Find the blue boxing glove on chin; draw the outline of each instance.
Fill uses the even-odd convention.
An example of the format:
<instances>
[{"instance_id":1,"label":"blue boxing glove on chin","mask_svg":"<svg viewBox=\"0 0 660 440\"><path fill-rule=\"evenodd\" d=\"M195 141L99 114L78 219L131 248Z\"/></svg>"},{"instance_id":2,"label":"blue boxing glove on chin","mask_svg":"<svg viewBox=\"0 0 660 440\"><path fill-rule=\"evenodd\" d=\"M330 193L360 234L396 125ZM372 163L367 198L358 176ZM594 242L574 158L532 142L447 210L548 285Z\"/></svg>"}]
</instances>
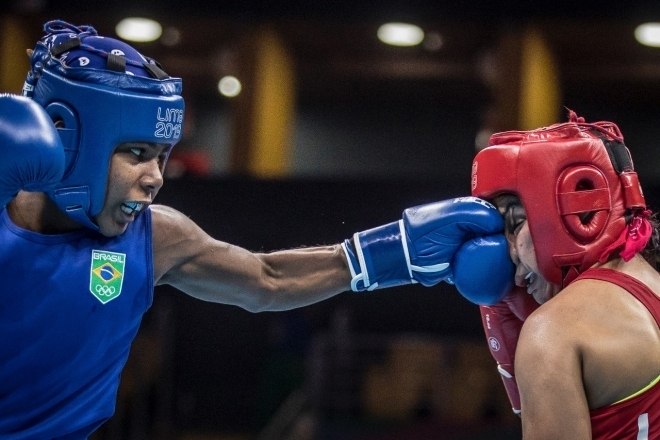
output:
<instances>
[{"instance_id":1,"label":"blue boxing glove on chin","mask_svg":"<svg viewBox=\"0 0 660 440\"><path fill-rule=\"evenodd\" d=\"M354 234L353 238L345 240L342 246L346 255L352 279L350 288L354 291L361 291L378 289L413 283L419 283L425 286L432 286L442 281L453 283L454 273L453 261L456 253L465 243L476 237L493 235L502 232L504 228L503 219L497 209L491 204L475 197L462 197L405 209L401 220Z\"/></svg>"},{"instance_id":2,"label":"blue boxing glove on chin","mask_svg":"<svg viewBox=\"0 0 660 440\"><path fill-rule=\"evenodd\" d=\"M501 301L512 290L515 272L515 267L510 258L507 240L502 233L492 235L475 237L462 244L456 253L453 260L453 282L458 291L468 300L478 305L487 306L493 305Z\"/></svg>"}]
</instances>

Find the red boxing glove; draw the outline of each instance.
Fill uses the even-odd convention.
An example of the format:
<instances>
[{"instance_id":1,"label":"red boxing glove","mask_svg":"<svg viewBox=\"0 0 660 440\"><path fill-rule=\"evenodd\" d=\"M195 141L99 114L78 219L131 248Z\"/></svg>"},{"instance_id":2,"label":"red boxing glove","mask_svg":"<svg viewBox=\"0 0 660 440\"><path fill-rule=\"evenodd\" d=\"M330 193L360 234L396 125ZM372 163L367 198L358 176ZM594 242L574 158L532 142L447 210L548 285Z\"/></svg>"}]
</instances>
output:
<instances>
[{"instance_id":1,"label":"red boxing glove","mask_svg":"<svg viewBox=\"0 0 660 440\"><path fill-rule=\"evenodd\" d=\"M500 302L491 306L480 306L483 326L490 351L497 364L497 368L501 376L514 413L520 414L520 397L514 373L514 366L515 352L519 335L524 321L539 305L523 288L516 287Z\"/></svg>"}]
</instances>

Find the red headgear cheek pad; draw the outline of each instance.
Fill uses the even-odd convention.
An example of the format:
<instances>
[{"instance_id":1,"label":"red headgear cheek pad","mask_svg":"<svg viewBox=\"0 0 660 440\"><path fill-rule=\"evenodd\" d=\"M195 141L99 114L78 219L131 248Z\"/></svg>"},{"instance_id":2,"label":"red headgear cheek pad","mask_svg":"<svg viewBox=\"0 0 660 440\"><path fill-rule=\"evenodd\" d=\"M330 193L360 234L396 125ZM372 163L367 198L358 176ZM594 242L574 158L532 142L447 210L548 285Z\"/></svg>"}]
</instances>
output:
<instances>
[{"instance_id":1,"label":"red headgear cheek pad","mask_svg":"<svg viewBox=\"0 0 660 440\"><path fill-rule=\"evenodd\" d=\"M626 226L626 215L630 209L644 209L644 199L627 149L617 125L606 122L588 124L571 112L570 122L530 131L514 131L495 134L490 139L489 146L475 156L472 172L472 195L490 200L500 194L513 194L519 197L525 209L540 271L548 281L564 287L580 273L598 261L603 251L621 235Z\"/></svg>"}]
</instances>

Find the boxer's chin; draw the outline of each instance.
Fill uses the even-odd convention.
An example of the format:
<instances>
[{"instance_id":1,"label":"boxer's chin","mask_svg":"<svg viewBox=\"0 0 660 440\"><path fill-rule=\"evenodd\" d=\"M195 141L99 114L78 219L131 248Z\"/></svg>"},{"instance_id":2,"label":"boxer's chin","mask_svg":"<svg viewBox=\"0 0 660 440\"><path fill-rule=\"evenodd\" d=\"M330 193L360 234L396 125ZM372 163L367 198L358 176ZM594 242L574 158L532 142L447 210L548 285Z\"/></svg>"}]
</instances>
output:
<instances>
[{"instance_id":1,"label":"boxer's chin","mask_svg":"<svg viewBox=\"0 0 660 440\"><path fill-rule=\"evenodd\" d=\"M99 232L106 237L113 237L123 234L127 229L130 223L134 221L137 214L136 212L130 214L126 213L121 204L113 207L106 206L95 218L95 220L99 228Z\"/></svg>"}]
</instances>

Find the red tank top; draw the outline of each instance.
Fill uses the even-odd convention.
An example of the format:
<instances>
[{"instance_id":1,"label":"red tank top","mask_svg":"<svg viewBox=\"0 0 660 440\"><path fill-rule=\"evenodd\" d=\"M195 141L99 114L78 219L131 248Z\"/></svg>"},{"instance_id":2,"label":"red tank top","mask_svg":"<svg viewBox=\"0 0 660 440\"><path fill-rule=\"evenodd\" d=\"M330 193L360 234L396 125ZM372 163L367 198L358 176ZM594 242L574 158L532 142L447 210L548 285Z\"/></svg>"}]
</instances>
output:
<instances>
[{"instance_id":1,"label":"red tank top","mask_svg":"<svg viewBox=\"0 0 660 440\"><path fill-rule=\"evenodd\" d=\"M592 440L660 440L660 382L656 384L635 397L601 408L596 409L591 411ZM578 279L593 279L605 281L620 286L636 298L650 311L656 322L660 327L660 299L648 287L629 275L609 269L590 269L579 276Z\"/></svg>"}]
</instances>

